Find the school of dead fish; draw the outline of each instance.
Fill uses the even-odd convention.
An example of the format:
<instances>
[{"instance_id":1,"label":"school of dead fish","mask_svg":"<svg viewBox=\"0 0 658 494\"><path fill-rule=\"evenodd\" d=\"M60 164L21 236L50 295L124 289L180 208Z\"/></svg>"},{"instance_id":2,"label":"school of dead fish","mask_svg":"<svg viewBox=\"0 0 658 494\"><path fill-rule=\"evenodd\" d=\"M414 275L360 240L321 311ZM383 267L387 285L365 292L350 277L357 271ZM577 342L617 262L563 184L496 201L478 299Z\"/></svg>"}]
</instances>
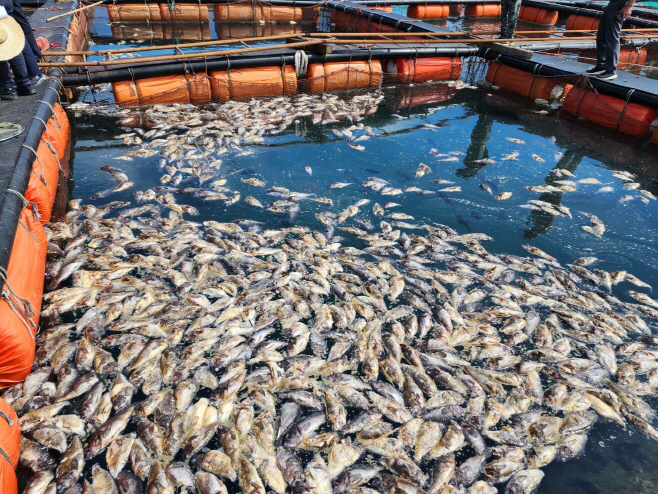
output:
<instances>
[{"instance_id":1,"label":"school of dead fish","mask_svg":"<svg viewBox=\"0 0 658 494\"><path fill-rule=\"evenodd\" d=\"M151 130L125 134L126 142L137 145L126 157L162 154L163 189L135 193L137 205L117 200L98 207L74 199L64 221L48 225L49 257L42 321L33 373L2 395L20 417L22 432L20 464L32 474L25 492L49 494L228 493L481 494L534 492L544 476L541 467L582 454L589 430L597 420L618 422L658 441L654 411L645 399L658 393L658 337L651 335L658 319L658 302L642 291L652 287L630 273L595 269L596 257L583 257L566 266L536 247L525 245L528 257L490 253L482 243L492 238L476 233L461 235L442 223L416 224L391 201L371 208L381 220L378 229L366 218L364 198L340 213L317 213L323 232L297 226L272 230L252 220L194 222L185 216L198 211L177 201L173 193L202 195L206 200L238 201L224 179L217 180L220 154L251 152L241 146L279 132L303 115L319 122L351 119L353 126L340 132L352 143L365 141L374 133L359 122L378 105L378 97L358 97L349 102L330 96L230 102L209 111L187 106L155 106L139 116L124 116L123 125L148 125ZM302 201L312 199L331 205L331 200L272 186L267 194L278 198L266 208L293 216ZM362 184L387 196L405 192L373 176ZM629 293L635 302L623 302L611 294L613 284L635 286ZM343 246L336 229L357 237L362 248ZM130 183L123 169L104 167L121 184ZM593 233L605 229L596 216L589 215ZM266 185L257 178L241 180L256 188ZM420 164L416 178L431 172L429 165ZM447 181L436 180L447 191L459 189ZM252 206L266 207L250 196ZM332 189L351 185L337 181Z\"/></svg>"}]
</instances>

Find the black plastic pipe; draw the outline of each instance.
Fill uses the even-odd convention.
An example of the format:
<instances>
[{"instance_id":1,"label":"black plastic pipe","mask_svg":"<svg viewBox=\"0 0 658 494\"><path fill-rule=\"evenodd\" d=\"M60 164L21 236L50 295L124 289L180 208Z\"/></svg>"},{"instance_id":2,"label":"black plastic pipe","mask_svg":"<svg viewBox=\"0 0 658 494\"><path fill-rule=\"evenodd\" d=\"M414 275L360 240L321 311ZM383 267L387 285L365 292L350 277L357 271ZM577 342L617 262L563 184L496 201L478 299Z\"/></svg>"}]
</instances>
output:
<instances>
[{"instance_id":1,"label":"black plastic pipe","mask_svg":"<svg viewBox=\"0 0 658 494\"><path fill-rule=\"evenodd\" d=\"M573 77L578 75L576 74L562 70L556 67L546 65L530 60L521 59L482 48L480 50L480 56L489 60L497 60L506 65L535 75L544 76ZM658 108L658 94L648 92L637 89L631 89L594 78L589 78L589 83L600 93L619 98L647 106Z\"/></svg>"},{"instance_id":2,"label":"black plastic pipe","mask_svg":"<svg viewBox=\"0 0 658 494\"><path fill-rule=\"evenodd\" d=\"M602 11L608 3L606 2L595 2L552 0L551 1L558 4L569 5L580 8L585 8ZM658 20L658 13L655 9L643 8L635 4L632 10L632 14L647 19Z\"/></svg>"},{"instance_id":3,"label":"black plastic pipe","mask_svg":"<svg viewBox=\"0 0 658 494\"><path fill-rule=\"evenodd\" d=\"M284 55L248 56L231 58L229 63L226 58L191 62L157 63L141 66L132 66L128 68L110 68L100 71L85 73L73 73L65 74L62 78L62 82L65 87L71 87L127 81L153 77L159 77L189 73L212 71L220 71L229 69L239 69L268 66L294 65L294 53ZM406 47L392 48L380 48L369 50L357 50L336 52L329 54L308 54L308 63L342 62L415 57L421 58L432 57L472 56L478 53L478 47L465 46L463 47L421 47L414 49Z\"/></svg>"},{"instance_id":4,"label":"black plastic pipe","mask_svg":"<svg viewBox=\"0 0 658 494\"><path fill-rule=\"evenodd\" d=\"M14 194L6 193L0 211L0 232L4 232L0 239L0 267L7 268L11 254L20 215L23 209L23 201ZM51 80L45 92L42 101L37 108L35 115L27 131L24 144L36 150L45 130L43 123L48 121L52 114L51 108L58 100L60 86L58 80ZM8 188L25 195L35 157L33 152L22 146L17 158ZM56 78L60 73L53 71L49 75ZM0 276L0 292L5 284Z\"/></svg>"},{"instance_id":5,"label":"black plastic pipe","mask_svg":"<svg viewBox=\"0 0 658 494\"><path fill-rule=\"evenodd\" d=\"M523 6L540 8L564 13L580 15L590 17L599 18L603 15L602 11L576 7L565 4L550 2L545 2L537 0L523 0ZM625 27L626 26L630 25L642 28L654 28L658 29L658 22L645 19L641 19L636 17L628 17L624 22Z\"/></svg>"},{"instance_id":6,"label":"black plastic pipe","mask_svg":"<svg viewBox=\"0 0 658 494\"><path fill-rule=\"evenodd\" d=\"M566 40L560 43L559 38L555 38L555 41L545 41L533 43L531 38L528 38L528 43L515 43L514 46L518 48L530 51L538 51L558 49L565 50L583 50L596 48L596 40ZM646 38L634 38L627 41L635 47L641 47L652 41L652 39Z\"/></svg>"},{"instance_id":7,"label":"black plastic pipe","mask_svg":"<svg viewBox=\"0 0 658 494\"><path fill-rule=\"evenodd\" d=\"M438 34L449 33L447 29L404 16L375 9L364 9L359 5L353 2L349 2L329 1L326 6L335 10L345 12L360 11L362 16L374 22L378 22L391 27L395 27L398 31L413 32L434 33Z\"/></svg>"}]
</instances>

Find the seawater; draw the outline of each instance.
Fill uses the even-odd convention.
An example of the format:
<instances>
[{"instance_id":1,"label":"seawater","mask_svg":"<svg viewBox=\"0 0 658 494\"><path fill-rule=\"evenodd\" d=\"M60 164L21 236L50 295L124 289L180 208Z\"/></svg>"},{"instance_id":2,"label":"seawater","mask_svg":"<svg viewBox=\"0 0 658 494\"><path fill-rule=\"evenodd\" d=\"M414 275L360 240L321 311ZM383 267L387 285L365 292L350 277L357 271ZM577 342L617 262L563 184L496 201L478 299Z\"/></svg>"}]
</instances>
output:
<instances>
[{"instance_id":1,"label":"seawater","mask_svg":"<svg viewBox=\"0 0 658 494\"><path fill-rule=\"evenodd\" d=\"M371 220L376 228L380 220L372 214L371 204L395 201L402 206L390 210L412 214L411 224L444 223L461 233L484 232L494 239L484 244L490 252L527 255L520 245L528 243L553 255L564 265L582 256L595 256L601 260L594 266L608 271L625 270L658 287L658 201L619 201L624 194L639 195L611 175L615 169L633 173L641 188L658 195L658 159L652 146L584 123L538 113L538 107L505 93L463 88L446 101L410 106L414 93L431 86L384 89L385 100L376 113L363 120L379 136L360 143L366 151L356 151L331 131L348 127L347 121L323 126L301 119L280 135L268 137L262 143L244 147L254 153L247 156L224 155L217 177L227 176L227 187L241 193L241 202L227 208L220 202L207 202L189 195L176 195L178 202L195 206L201 214L188 219L230 221L240 218L263 222L263 228L280 228L293 224L322 229L314 214L327 209L338 213L362 197L372 200L357 217ZM549 465L540 493L655 493L658 489L658 446L628 429L600 421L590 433L586 453L579 459ZM113 118L84 115L74 118L75 142L70 183L71 197L99 206L111 200L132 200L132 192L159 186L158 155L126 162L114 159L131 149L113 136L125 132ZM541 199L559 202L571 209L573 218L555 217L519 207L540 195L526 190L526 186L554 183L556 168L570 170L574 181L596 177L602 184L576 184L577 191L546 195ZM293 218L264 211L246 204L243 199L250 194L265 204L275 199L266 195L266 189L275 185L333 199L333 208L311 201L301 202L302 212ZM439 178L452 181L463 191L430 195L405 194L385 197L359 185L371 175L386 180L394 187L414 186L435 191L445 186L430 182ZM98 168L105 165L121 168L135 184L134 188L97 201L89 200L92 193L112 187L111 176ZM582 213L595 213L606 225L606 233L599 239L581 229L590 222ZM479 186L486 183L496 194L507 190L513 194L509 200L497 201ZM614 285L613 294L626 301L631 284ZM457 161L443 161L429 153L432 148L441 153L457 153ZM431 167L432 172L416 180L413 174L421 162ZM267 183L264 188L249 186L240 180L254 176ZM328 189L329 184L337 181L354 183L344 189ZM518 161L501 161L502 156L518 151ZM360 246L358 240L345 233L347 244ZM486 165L475 162L485 157L497 161ZM613 192L598 192L604 186L613 188ZM312 177L303 170L305 166L312 167ZM506 138L522 139L521 145ZM195 181L182 185L198 186Z\"/></svg>"},{"instance_id":2,"label":"seawater","mask_svg":"<svg viewBox=\"0 0 658 494\"><path fill-rule=\"evenodd\" d=\"M469 89L448 92L443 85L383 88L386 98L376 113L363 120L378 136L361 143L366 151L354 150L331 130L348 128L348 122L317 126L303 118L277 136L266 137L263 143L244 147L254 153L247 156L224 155L216 176L227 178L227 187L241 194L241 201L227 208L220 202L207 202L189 195L176 195L178 202L195 206L201 214L187 219L229 221L240 218L261 221L264 228L280 228L294 224L322 230L314 214L328 209L338 213L362 197L372 201L362 208L358 218L371 220L376 229L380 220L372 214L371 205L393 201L401 206L389 210L413 215L412 224L443 223L462 233L484 232L494 239L483 243L491 253L527 254L520 245L528 243L554 255L563 265L583 256L594 256L601 260L594 266L608 271L625 270L658 287L658 201L620 200L625 195L639 196L612 175L615 169L633 173L641 188L658 195L658 156L653 145L553 113L544 116L534 104L500 91ZM576 460L548 465L540 494L656 493L658 489L658 446L630 429L600 421L590 432L585 454ZM82 114L72 117L75 141L70 166L70 197L99 206L111 200L132 200L133 192L159 186L158 156L121 161L115 159L132 148L114 137L125 132L114 118ZM595 177L601 184L576 184L577 191L542 195L541 199L569 207L574 218L556 217L519 207L541 196L524 188L532 185L555 184L555 169L566 169L576 176L571 181ZM334 207L303 200L298 216L276 215L245 204L244 198L250 194L265 204L275 199L265 194L272 185L333 199ZM437 191L436 195L405 194L385 197L359 184L373 175L401 188L412 186ZM112 177L98 168L107 165L123 169L135 187L94 202L90 195L113 186ZM118 47L101 9L97 9L91 37L96 49ZM591 223L583 213L596 214L606 225L606 233L599 239L581 228ZM452 30L473 28L472 21L449 18L444 24ZM437 192L445 186L430 182L438 178L455 182L462 192ZM613 286L613 294L625 301L632 286L626 283ZM480 185L487 184L495 194L512 191L512 198L500 202L483 190ZM125 46L167 43L172 39L127 40ZM416 180L413 174L421 162L430 166L432 172ZM266 182L265 188L252 187L240 181L254 176ZM458 159L445 162L429 153L433 149ZM346 189L328 189L332 182L352 182ZM502 156L518 151L518 161L501 161ZM357 239L344 233L346 244L362 247ZM207 26L213 39L219 34L213 22ZM496 162L485 165L476 161L488 158ZM303 170L306 166L312 167L312 177ZM612 187L612 192L601 192L601 187ZM511 142L508 138L523 140L522 144ZM648 400L654 408L658 400ZM195 181L182 185L198 186Z\"/></svg>"}]
</instances>

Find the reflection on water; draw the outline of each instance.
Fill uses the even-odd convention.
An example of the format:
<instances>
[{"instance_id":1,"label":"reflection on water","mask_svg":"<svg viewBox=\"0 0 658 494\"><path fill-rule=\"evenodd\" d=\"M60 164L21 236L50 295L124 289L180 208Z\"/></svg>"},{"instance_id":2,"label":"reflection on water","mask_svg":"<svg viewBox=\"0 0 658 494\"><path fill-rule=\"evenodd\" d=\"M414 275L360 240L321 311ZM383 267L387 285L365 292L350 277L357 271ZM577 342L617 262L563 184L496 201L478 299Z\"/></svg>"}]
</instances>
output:
<instances>
[{"instance_id":1,"label":"reflection on water","mask_svg":"<svg viewBox=\"0 0 658 494\"><path fill-rule=\"evenodd\" d=\"M365 197L373 202L393 200L419 224L439 221L462 233L483 232L495 239L486 246L491 252L524 255L521 245L528 243L554 255L563 264L582 256L595 256L601 260L596 266L607 271L628 270L653 285L658 284L658 253L653 247L658 239L658 201L643 202L611 174L614 169L633 173L639 188L658 194L655 147L581 123L537 113L538 108L522 99L472 90L448 91L442 86L385 89L385 104L363 122L378 136L361 143L366 151L351 149L345 140L332 133L333 129L349 127L348 123L316 125L301 119L285 132L250 147L251 155L226 157L217 174L228 179L227 186L245 196L252 195L265 204L272 199L264 195L267 187L277 186L331 198L336 212ZM541 494L652 493L658 491L658 446L630 431L601 421L590 434L586 454L577 460L549 465L540 490ZM114 160L130 148L112 137L124 132L111 118L81 116L77 120L73 196L93 204L89 196L112 185L107 174L97 168L107 165L123 168L136 188L115 194L112 198L130 200L133 191L157 187L159 174L155 172L159 155L126 162ZM218 202L206 202L188 195L178 200L201 211L195 221L220 218L224 221L242 218L260 221L273 228L292 222L288 215L278 216L240 202L227 208ZM442 192L435 195L402 194L388 199L358 185L372 175L400 188L415 186L436 191L446 185L435 185L432 180L442 179L462 188L461 192ZM534 199L569 207L574 218L559 217L519 207ZM319 203L305 202L293 223L319 229L314 213L328 209ZM577 187L574 192L533 193L525 186L556 185L568 178ZM594 213L606 224L606 233L599 239L581 229L590 222L581 212ZM267 184L260 190L240 181L255 176ZM413 176L420 162L428 165L432 172L418 179ZM355 183L343 189L329 189L327 185L338 181ZM498 201L493 196L503 191L512 192L510 200ZM624 300L629 298L618 284L612 294ZM586 178L599 180L600 184L576 182ZM501 160L517 151L517 160ZM376 224L380 220L370 213L369 220ZM489 185L491 196L479 184ZM310 165L312 177L303 169Z\"/></svg>"}]
</instances>

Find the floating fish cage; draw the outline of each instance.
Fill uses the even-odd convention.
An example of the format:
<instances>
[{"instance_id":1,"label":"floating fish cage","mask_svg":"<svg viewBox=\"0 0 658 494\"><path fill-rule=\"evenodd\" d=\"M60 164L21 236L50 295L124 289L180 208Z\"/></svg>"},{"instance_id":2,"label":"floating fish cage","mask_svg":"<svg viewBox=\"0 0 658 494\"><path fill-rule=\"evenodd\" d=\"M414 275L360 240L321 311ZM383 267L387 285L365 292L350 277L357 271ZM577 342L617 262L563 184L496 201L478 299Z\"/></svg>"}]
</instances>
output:
<instances>
[{"instance_id":1,"label":"floating fish cage","mask_svg":"<svg viewBox=\"0 0 658 494\"><path fill-rule=\"evenodd\" d=\"M636 226L655 201L658 96L649 80L615 84L589 79L579 70L595 58L592 39L529 38L520 45L532 58L463 38L450 42L448 26L493 35L501 9L499 2L399 0L395 2L223 1L133 3L119 0L67 18L67 34L45 41L63 44L60 58L47 65L53 78L30 126L0 208L0 224L7 235L0 249L0 390L1 493L121 493L282 494L300 492L348 494L519 494L567 492L552 468L591 493L601 449L647 448L651 453L638 468L649 476L658 462L658 433L652 424L658 404L658 304L647 281L658 281L651 245L658 231ZM519 18L541 37L549 25L567 31L597 29L599 5L525 0ZM619 69L643 74L653 61L651 37L636 36L622 47ZM609 492L620 492L618 476L635 492L655 492L658 479L645 480L618 457L626 474L610 465ZM640 7L628 25L658 31L658 18ZM351 45L342 34L373 33ZM193 40L192 46L163 42Z\"/></svg>"}]
</instances>

